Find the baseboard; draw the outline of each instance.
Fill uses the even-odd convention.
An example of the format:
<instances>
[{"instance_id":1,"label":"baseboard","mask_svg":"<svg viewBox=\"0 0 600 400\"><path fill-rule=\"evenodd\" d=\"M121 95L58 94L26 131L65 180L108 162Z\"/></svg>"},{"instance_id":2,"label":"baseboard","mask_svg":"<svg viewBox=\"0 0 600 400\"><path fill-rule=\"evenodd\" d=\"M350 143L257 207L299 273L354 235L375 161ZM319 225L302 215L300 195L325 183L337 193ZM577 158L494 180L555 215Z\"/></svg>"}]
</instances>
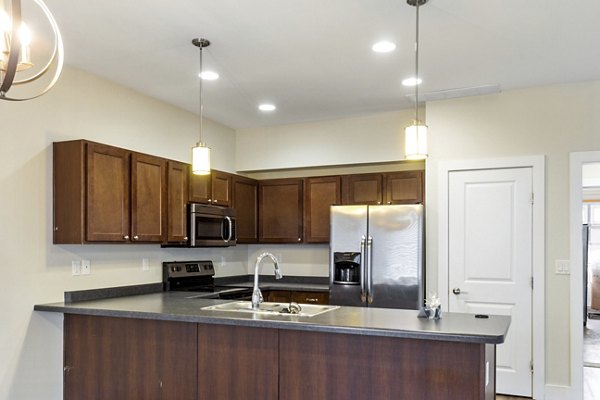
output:
<instances>
[{"instance_id":1,"label":"baseboard","mask_svg":"<svg viewBox=\"0 0 600 400\"><path fill-rule=\"evenodd\" d=\"M550 385L546 384L545 387L545 397L539 399L537 398L534 400L568 400L575 399L572 395L572 386L554 385Z\"/></svg>"}]
</instances>

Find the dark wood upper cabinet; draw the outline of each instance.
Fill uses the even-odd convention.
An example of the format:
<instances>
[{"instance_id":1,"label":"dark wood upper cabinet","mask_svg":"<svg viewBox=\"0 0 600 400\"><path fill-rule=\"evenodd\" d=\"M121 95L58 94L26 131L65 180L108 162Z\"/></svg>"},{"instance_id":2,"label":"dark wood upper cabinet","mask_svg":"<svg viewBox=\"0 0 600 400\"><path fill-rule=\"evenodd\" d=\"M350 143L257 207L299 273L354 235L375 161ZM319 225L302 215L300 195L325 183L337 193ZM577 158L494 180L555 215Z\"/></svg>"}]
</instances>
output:
<instances>
[{"instance_id":1,"label":"dark wood upper cabinet","mask_svg":"<svg viewBox=\"0 0 600 400\"><path fill-rule=\"evenodd\" d=\"M134 152L131 157L131 198L132 202L131 213L131 240L141 242L162 242L165 236L166 210L166 161L161 158Z\"/></svg>"},{"instance_id":2,"label":"dark wood upper cabinet","mask_svg":"<svg viewBox=\"0 0 600 400\"><path fill-rule=\"evenodd\" d=\"M232 203L232 174L216 170L212 170L210 175L200 175L190 174L190 182L189 201L197 203L210 204L229 207Z\"/></svg>"},{"instance_id":3,"label":"dark wood upper cabinet","mask_svg":"<svg viewBox=\"0 0 600 400\"><path fill-rule=\"evenodd\" d=\"M165 161L161 158L135 153L126 149L80 140L54 143L53 195L54 199L54 244L71 244L92 242L162 242L164 237L165 177Z\"/></svg>"},{"instance_id":4,"label":"dark wood upper cabinet","mask_svg":"<svg viewBox=\"0 0 600 400\"><path fill-rule=\"evenodd\" d=\"M167 163L167 243L185 243L187 240L187 213L186 209L188 198L188 185L189 165L184 163L169 160Z\"/></svg>"},{"instance_id":5,"label":"dark wood upper cabinet","mask_svg":"<svg viewBox=\"0 0 600 400\"><path fill-rule=\"evenodd\" d=\"M258 243L258 181L237 175L233 177L232 188L232 207L236 209L236 215L237 243Z\"/></svg>"},{"instance_id":6,"label":"dark wood upper cabinet","mask_svg":"<svg viewBox=\"0 0 600 400\"><path fill-rule=\"evenodd\" d=\"M131 153L124 149L89 142L87 146L87 169L86 186L87 210L86 217L87 225L85 241L118 242L130 241L130 163Z\"/></svg>"},{"instance_id":7,"label":"dark wood upper cabinet","mask_svg":"<svg viewBox=\"0 0 600 400\"><path fill-rule=\"evenodd\" d=\"M385 180L385 204L414 204L423 203L423 171L402 171L404 172L388 173L384 174Z\"/></svg>"},{"instance_id":8,"label":"dark wood upper cabinet","mask_svg":"<svg viewBox=\"0 0 600 400\"><path fill-rule=\"evenodd\" d=\"M275 179L259 181L259 242L264 243L299 243L303 241L303 179Z\"/></svg>"},{"instance_id":9,"label":"dark wood upper cabinet","mask_svg":"<svg viewBox=\"0 0 600 400\"><path fill-rule=\"evenodd\" d=\"M305 199L304 200L304 228L305 232L304 239L306 243L329 243L330 219L330 206L336 204L341 204L341 176L331 176L329 177L313 177L305 179L304 188Z\"/></svg>"},{"instance_id":10,"label":"dark wood upper cabinet","mask_svg":"<svg viewBox=\"0 0 600 400\"><path fill-rule=\"evenodd\" d=\"M350 205L375 205L382 204L383 198L383 175L379 173L375 173L371 174L363 174L345 175L342 177L343 181L342 185L343 189L343 204Z\"/></svg>"}]
</instances>

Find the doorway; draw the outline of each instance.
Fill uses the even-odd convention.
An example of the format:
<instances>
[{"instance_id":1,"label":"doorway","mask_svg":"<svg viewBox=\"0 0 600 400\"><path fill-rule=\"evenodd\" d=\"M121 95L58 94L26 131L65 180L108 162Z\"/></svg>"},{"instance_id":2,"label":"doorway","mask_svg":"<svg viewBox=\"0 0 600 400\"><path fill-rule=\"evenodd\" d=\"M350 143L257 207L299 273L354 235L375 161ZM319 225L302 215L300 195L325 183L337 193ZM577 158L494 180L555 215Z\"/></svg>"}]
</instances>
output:
<instances>
[{"instance_id":1,"label":"doorway","mask_svg":"<svg viewBox=\"0 0 600 400\"><path fill-rule=\"evenodd\" d=\"M468 309L489 304L490 298L456 300L455 293L465 293L453 290L455 282L460 285L478 283L519 287L516 293L527 294L525 303L519 294L512 296L511 301L520 302L518 307L506 299L501 301L502 307L496 305L496 313L506 312L519 322L520 327L512 331L522 342L527 340L526 363L514 356L516 347L511 342L508 334L505 348L508 352L505 365L499 363L497 371L499 393L532 396L537 399L543 396L545 375L544 336L544 156L533 156L485 160L468 160L439 162L439 222L438 287L440 297L447 310L469 312L474 311L455 309L461 301ZM498 250L502 255L507 248L517 251L503 263L511 266L502 270L496 265L489 268L462 263L464 267L469 268L470 277L464 281L457 280L456 262L460 266L463 250L460 243L468 243L469 237L459 237L473 230L485 232L481 238L474 234L470 235L477 243L470 247L477 254L483 246L489 251ZM518 234L509 223L503 224L505 236L489 227L505 220L493 219L499 216L493 213L485 214L485 204L502 207L501 214L514 213L514 195L517 191L523 206L519 206L518 217L511 221L527 219L530 224L520 228ZM519 265L524 262L526 274L517 276L513 274L518 259ZM465 193L482 204L484 208L463 202ZM468 221L490 220L478 226L467 227ZM460 209L467 210L463 224L457 213ZM496 240L505 244L500 251L495 244ZM502 360L500 345L498 350L498 361ZM515 243L526 243L526 247L514 246ZM488 294L502 292L501 290L489 290ZM507 384L500 384L500 379L505 379ZM523 340L523 331L529 339ZM470 289L474 294L480 289ZM466 184L472 185L468 191ZM459 267L458 276L462 275ZM480 294L485 297L485 290Z\"/></svg>"}]
</instances>

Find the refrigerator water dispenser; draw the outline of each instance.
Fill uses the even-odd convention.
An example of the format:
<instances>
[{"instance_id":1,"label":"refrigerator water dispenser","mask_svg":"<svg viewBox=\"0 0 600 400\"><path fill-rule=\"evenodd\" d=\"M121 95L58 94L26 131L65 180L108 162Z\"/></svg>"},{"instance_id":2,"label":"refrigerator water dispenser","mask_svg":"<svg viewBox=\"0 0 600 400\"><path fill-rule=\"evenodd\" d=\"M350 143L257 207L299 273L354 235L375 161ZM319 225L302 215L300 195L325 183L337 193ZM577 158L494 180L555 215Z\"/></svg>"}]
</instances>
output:
<instances>
[{"instance_id":1,"label":"refrigerator water dispenser","mask_svg":"<svg viewBox=\"0 0 600 400\"><path fill-rule=\"evenodd\" d=\"M360 285L360 266L361 260L360 258L361 254L357 252L334 252L334 284L355 285Z\"/></svg>"}]
</instances>

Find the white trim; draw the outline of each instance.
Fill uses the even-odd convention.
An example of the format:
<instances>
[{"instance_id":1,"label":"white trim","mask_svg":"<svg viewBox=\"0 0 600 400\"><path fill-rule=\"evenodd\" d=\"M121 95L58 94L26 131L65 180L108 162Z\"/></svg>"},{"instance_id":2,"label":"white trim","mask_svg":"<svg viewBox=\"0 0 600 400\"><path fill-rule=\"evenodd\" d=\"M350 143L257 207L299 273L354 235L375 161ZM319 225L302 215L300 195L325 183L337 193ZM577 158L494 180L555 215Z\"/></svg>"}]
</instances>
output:
<instances>
[{"instance_id":1,"label":"white trim","mask_svg":"<svg viewBox=\"0 0 600 400\"><path fill-rule=\"evenodd\" d=\"M577 397L572 397L571 390L571 386L551 385L545 385L545 397L541 397L538 399L553 400L578 399ZM580 400L583 397L579 397Z\"/></svg>"},{"instance_id":2,"label":"white trim","mask_svg":"<svg viewBox=\"0 0 600 400\"><path fill-rule=\"evenodd\" d=\"M571 274L570 279L570 308L571 324L570 329L571 377L571 391L570 398L583 398L583 317L582 313L583 307L583 275L582 268L576 267L582 265L582 242L581 229L582 221L581 217L582 191L582 166L587 163L600 162L600 151L593 151L589 152L576 152L570 153L570 221L569 225Z\"/></svg>"},{"instance_id":3,"label":"white trim","mask_svg":"<svg viewBox=\"0 0 600 400\"><path fill-rule=\"evenodd\" d=\"M532 390L534 399L543 399L545 392L545 251L545 156L540 155L512 157L493 159L445 161L439 161L438 174L438 202L439 206L438 237L438 292L445 310L448 310L448 194L448 176L451 171L528 167L532 168L533 189L534 197L532 229L532 264L534 283L532 303L532 346L534 369Z\"/></svg>"}]
</instances>

